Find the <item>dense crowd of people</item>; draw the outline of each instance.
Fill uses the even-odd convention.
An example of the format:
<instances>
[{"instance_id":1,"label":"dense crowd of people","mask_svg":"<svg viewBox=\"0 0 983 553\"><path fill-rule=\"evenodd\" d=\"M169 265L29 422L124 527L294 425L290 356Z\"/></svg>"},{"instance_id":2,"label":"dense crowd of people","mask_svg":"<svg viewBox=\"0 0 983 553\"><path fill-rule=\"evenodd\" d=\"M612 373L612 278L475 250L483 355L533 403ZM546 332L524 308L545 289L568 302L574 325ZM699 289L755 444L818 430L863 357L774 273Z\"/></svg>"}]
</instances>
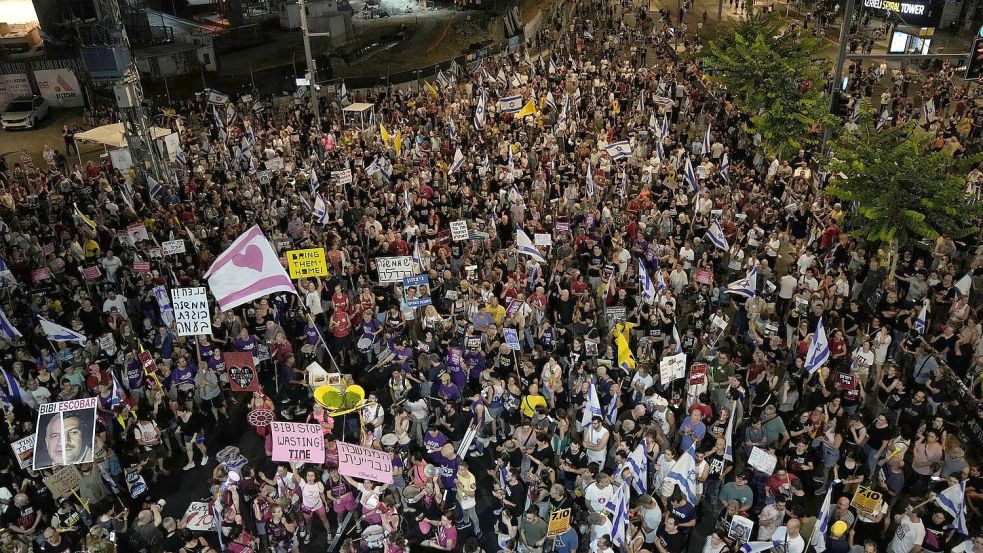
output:
<instances>
[{"instance_id":1,"label":"dense crowd of people","mask_svg":"<svg viewBox=\"0 0 983 553\"><path fill-rule=\"evenodd\" d=\"M669 13L660 22L607 3L579 1L555 9L539 37L548 47L534 57L519 50L448 71L424 88L353 99L374 104L371 126L343 120L338 97L316 117L303 102L277 115L250 102L210 105L206 96L174 106L170 124L182 141L161 182L105 159L80 166L61 155L0 170L3 407L0 432L10 444L35 434L41 404L97 397L95 440L70 494L53 497L48 477L58 468L37 470L12 448L0 454L0 552L296 552L337 544L345 553L372 550L659 552L700 551L983 552L983 538L975 527L983 502L983 476L960 429L978 415L983 256L978 234L907 246L892 260L889 246L856 240L843 228L848 209L826 196L814 151L782 161L759 153L745 113L705 88L696 66L667 49ZM297 280L297 294L280 292L223 312L214 302L210 334L178 337L166 299L169 289L206 286L205 272L220 253L255 224L278 251L324 247L330 276ZM324 464L273 463L270 426L259 411L279 420L320 424L325 438ZM349 376L367 392L359 416L337 416L314 401L307 370L312 363ZM338 441L389 452L395 465L392 485L340 473ZM377 258L407 256L428 279L429 305L413 306L400 285L379 284ZM937 88L953 101L937 101L937 136L965 151L968 87L951 94L948 79ZM252 354L263 390L235 393L223 355L228 352ZM206 498L209 528L185 515L193 495ZM976 199L983 175L979 167L967 175L967 201ZM52 335L39 316L88 339ZM185 252L163 256L161 242L184 239ZM450 222L466 221L467 238L451 237ZM819 333L826 335L828 355L816 353ZM964 489L955 506L947 490ZM682 370L666 369L683 353Z\"/></svg>"}]
</instances>

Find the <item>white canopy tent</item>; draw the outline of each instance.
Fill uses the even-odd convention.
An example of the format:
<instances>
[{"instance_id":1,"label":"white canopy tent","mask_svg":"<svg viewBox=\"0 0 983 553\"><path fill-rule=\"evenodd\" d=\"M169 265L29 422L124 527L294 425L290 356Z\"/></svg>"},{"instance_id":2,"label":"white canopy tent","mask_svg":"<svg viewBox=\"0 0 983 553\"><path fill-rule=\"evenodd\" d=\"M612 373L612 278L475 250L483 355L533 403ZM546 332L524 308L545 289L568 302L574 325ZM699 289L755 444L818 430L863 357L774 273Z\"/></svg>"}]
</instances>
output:
<instances>
[{"instance_id":1,"label":"white canopy tent","mask_svg":"<svg viewBox=\"0 0 983 553\"><path fill-rule=\"evenodd\" d=\"M374 104L370 103L354 103L347 106L342 109L344 123L349 124L356 124L363 130L367 127L372 125L374 113Z\"/></svg>"},{"instance_id":2,"label":"white canopy tent","mask_svg":"<svg viewBox=\"0 0 983 553\"><path fill-rule=\"evenodd\" d=\"M74 137L76 141L92 142L115 148L122 148L127 146L127 144L122 123L115 123L95 128L81 133L77 133ZM152 127L151 132L154 140L161 138L171 133L171 130L158 127Z\"/></svg>"}]
</instances>

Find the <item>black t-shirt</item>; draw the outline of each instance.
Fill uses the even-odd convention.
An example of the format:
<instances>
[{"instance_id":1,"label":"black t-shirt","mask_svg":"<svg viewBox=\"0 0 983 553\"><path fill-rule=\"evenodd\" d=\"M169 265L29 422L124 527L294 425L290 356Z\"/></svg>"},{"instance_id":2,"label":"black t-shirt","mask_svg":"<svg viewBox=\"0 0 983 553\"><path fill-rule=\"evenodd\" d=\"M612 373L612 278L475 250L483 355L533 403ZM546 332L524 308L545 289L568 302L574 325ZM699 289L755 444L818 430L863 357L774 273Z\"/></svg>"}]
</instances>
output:
<instances>
[{"instance_id":1,"label":"black t-shirt","mask_svg":"<svg viewBox=\"0 0 983 553\"><path fill-rule=\"evenodd\" d=\"M663 529L658 530L657 538L662 545L667 551L674 552L683 551L686 538L685 534L682 532L677 530L677 532L673 534L669 534Z\"/></svg>"},{"instance_id":2,"label":"black t-shirt","mask_svg":"<svg viewBox=\"0 0 983 553\"><path fill-rule=\"evenodd\" d=\"M60 541L57 545L53 545L47 541L43 542L40 549L41 553L73 553L79 550L77 546L80 540L75 532L70 531L57 534L61 537Z\"/></svg>"},{"instance_id":3,"label":"black t-shirt","mask_svg":"<svg viewBox=\"0 0 983 553\"><path fill-rule=\"evenodd\" d=\"M866 444L867 445L875 450L880 449L884 442L892 438L895 433L894 429L890 425L883 428L879 428L872 424L868 429L869 438Z\"/></svg>"},{"instance_id":4,"label":"black t-shirt","mask_svg":"<svg viewBox=\"0 0 983 553\"><path fill-rule=\"evenodd\" d=\"M561 460L572 467L579 469L583 469L587 467L588 463L585 451L582 448L578 453L574 453L569 447L561 456ZM574 478L577 474L575 473L564 471L570 478Z\"/></svg>"},{"instance_id":5,"label":"black t-shirt","mask_svg":"<svg viewBox=\"0 0 983 553\"><path fill-rule=\"evenodd\" d=\"M707 481L713 481L720 480L725 466L725 461L723 455L724 454L716 453L705 458L709 465L709 472L707 477Z\"/></svg>"},{"instance_id":6,"label":"black t-shirt","mask_svg":"<svg viewBox=\"0 0 983 553\"><path fill-rule=\"evenodd\" d=\"M11 504L4 513L2 518L3 526L8 527L12 524L24 529L30 528L34 524L35 520L39 514L33 506L29 505L22 507Z\"/></svg>"}]
</instances>

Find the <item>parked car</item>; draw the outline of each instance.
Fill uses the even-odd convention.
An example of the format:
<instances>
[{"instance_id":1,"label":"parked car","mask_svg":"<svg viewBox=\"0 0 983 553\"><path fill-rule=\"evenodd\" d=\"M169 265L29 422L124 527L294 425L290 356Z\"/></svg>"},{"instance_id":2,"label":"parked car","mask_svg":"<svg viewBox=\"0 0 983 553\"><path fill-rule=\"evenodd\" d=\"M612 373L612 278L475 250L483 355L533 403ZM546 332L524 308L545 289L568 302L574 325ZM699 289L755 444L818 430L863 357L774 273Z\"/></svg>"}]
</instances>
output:
<instances>
[{"instance_id":1,"label":"parked car","mask_svg":"<svg viewBox=\"0 0 983 553\"><path fill-rule=\"evenodd\" d=\"M23 96L14 99L5 107L2 114L0 114L0 124L5 129L30 129L35 128L39 122L48 116L50 112L50 108L47 100L40 96Z\"/></svg>"}]
</instances>

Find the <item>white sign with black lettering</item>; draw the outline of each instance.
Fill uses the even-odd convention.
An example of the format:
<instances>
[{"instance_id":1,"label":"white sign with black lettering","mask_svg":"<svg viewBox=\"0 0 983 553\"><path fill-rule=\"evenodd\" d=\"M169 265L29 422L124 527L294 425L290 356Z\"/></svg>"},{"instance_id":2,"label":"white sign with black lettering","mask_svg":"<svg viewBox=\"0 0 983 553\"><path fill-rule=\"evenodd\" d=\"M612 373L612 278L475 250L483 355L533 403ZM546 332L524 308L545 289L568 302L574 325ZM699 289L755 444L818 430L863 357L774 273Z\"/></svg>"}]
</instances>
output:
<instances>
[{"instance_id":1,"label":"white sign with black lettering","mask_svg":"<svg viewBox=\"0 0 983 553\"><path fill-rule=\"evenodd\" d=\"M382 257L376 258L376 262L380 284L387 284L397 282L402 283L403 278L414 276L416 273L413 266L413 261L412 257L406 256L400 257Z\"/></svg>"},{"instance_id":2,"label":"white sign with black lettering","mask_svg":"<svg viewBox=\"0 0 983 553\"><path fill-rule=\"evenodd\" d=\"M271 158L265 162L266 169L272 172L280 171L283 167L283 162L281 158Z\"/></svg>"},{"instance_id":3,"label":"white sign with black lettering","mask_svg":"<svg viewBox=\"0 0 983 553\"><path fill-rule=\"evenodd\" d=\"M171 292L178 336L191 336L209 334L211 330L211 322L206 287L197 287L195 288L173 288Z\"/></svg>"},{"instance_id":4,"label":"white sign with black lettering","mask_svg":"<svg viewBox=\"0 0 983 553\"><path fill-rule=\"evenodd\" d=\"M547 247L552 246L552 235L545 233L536 233L534 236L534 244L538 246L545 246Z\"/></svg>"},{"instance_id":5,"label":"white sign with black lettering","mask_svg":"<svg viewBox=\"0 0 983 553\"><path fill-rule=\"evenodd\" d=\"M185 244L183 239L175 239L177 240L166 241L161 243L162 252L164 256L185 253L186 251Z\"/></svg>"},{"instance_id":6,"label":"white sign with black lettering","mask_svg":"<svg viewBox=\"0 0 983 553\"><path fill-rule=\"evenodd\" d=\"M464 241L469 238L467 222L463 220L455 221L450 222L450 226L451 236L453 241Z\"/></svg>"},{"instance_id":7,"label":"white sign with black lettering","mask_svg":"<svg viewBox=\"0 0 983 553\"><path fill-rule=\"evenodd\" d=\"M337 179L340 184L345 185L353 183L353 178L352 173L350 169L346 169L344 170L336 171L332 171L332 177Z\"/></svg>"}]
</instances>

